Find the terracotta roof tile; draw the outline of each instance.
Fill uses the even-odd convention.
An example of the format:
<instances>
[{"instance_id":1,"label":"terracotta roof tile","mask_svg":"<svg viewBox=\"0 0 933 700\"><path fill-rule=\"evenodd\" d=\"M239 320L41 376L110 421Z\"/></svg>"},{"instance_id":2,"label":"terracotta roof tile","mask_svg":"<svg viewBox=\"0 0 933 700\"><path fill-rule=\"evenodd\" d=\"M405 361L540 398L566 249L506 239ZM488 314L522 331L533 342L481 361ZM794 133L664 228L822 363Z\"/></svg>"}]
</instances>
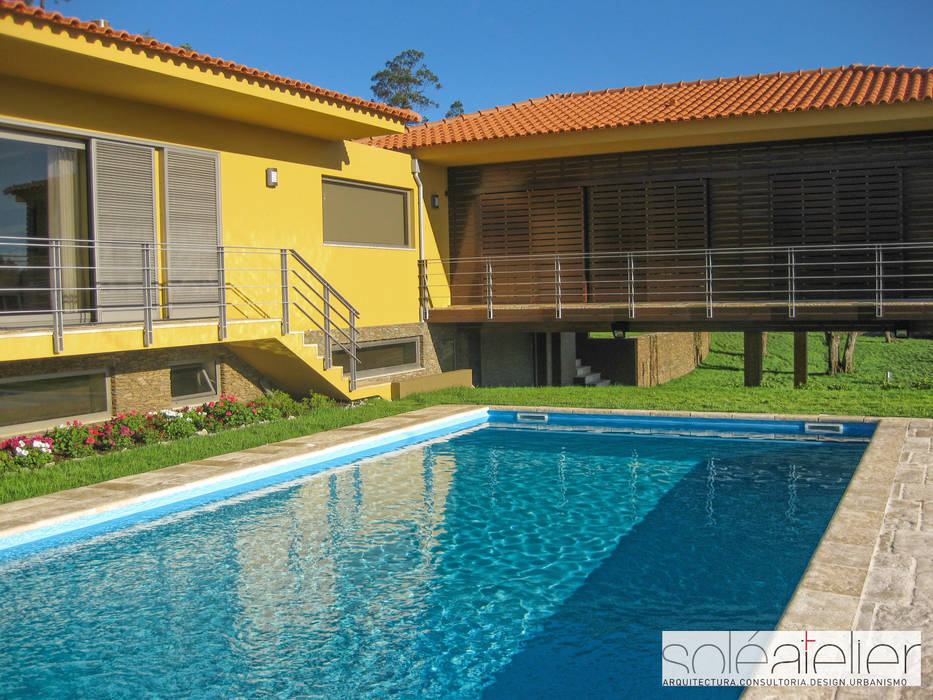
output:
<instances>
[{"instance_id":1,"label":"terracotta roof tile","mask_svg":"<svg viewBox=\"0 0 933 700\"><path fill-rule=\"evenodd\" d=\"M878 104L933 100L933 69L853 65L846 67L694 81L578 93L557 94L420 125L409 126L406 133L370 138L366 142L391 149L405 149L536 135L572 132L669 122Z\"/></svg>"},{"instance_id":2,"label":"terracotta roof tile","mask_svg":"<svg viewBox=\"0 0 933 700\"><path fill-rule=\"evenodd\" d=\"M183 59L189 63L203 65L263 81L277 87L283 87L316 97L358 108L399 121L408 122L420 120L420 116L413 111L394 107L332 91L297 80L284 77L204 54L169 45L152 38L101 26L96 23L62 16L59 12L52 12L9 0L0 0L0 17L14 16L37 25L50 25L64 28L101 39L142 46L156 53Z\"/></svg>"}]
</instances>

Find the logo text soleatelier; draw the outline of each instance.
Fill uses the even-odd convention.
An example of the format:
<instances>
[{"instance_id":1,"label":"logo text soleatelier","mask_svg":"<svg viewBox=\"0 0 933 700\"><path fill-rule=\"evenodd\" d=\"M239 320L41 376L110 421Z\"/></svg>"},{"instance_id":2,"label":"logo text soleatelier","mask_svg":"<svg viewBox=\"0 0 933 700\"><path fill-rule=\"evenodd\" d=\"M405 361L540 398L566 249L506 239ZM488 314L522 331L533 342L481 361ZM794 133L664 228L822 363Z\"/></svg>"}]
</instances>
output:
<instances>
[{"instance_id":1,"label":"logo text soleatelier","mask_svg":"<svg viewBox=\"0 0 933 700\"><path fill-rule=\"evenodd\" d=\"M669 686L772 686L776 687L817 686L887 687L921 685L921 633L917 631L665 631L662 635L662 684Z\"/></svg>"}]
</instances>

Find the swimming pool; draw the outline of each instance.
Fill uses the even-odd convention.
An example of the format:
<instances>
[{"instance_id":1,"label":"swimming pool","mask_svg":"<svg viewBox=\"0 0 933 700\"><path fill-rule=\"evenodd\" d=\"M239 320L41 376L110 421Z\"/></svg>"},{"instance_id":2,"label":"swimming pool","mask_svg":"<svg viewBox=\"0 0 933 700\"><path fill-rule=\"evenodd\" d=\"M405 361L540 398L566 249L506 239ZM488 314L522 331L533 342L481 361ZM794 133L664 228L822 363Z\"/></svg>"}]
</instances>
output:
<instances>
[{"instance_id":1,"label":"swimming pool","mask_svg":"<svg viewBox=\"0 0 933 700\"><path fill-rule=\"evenodd\" d=\"M865 448L871 425L844 425L832 440L814 440L803 424L527 414L491 411L481 424L378 455L309 475L292 472L258 490L201 495L194 507L134 515L131 524L75 539L41 542L0 562L0 656L8 672L0 676L0 695L184 696L473 697L661 695L659 646L662 629L766 629L775 626Z\"/></svg>"}]
</instances>

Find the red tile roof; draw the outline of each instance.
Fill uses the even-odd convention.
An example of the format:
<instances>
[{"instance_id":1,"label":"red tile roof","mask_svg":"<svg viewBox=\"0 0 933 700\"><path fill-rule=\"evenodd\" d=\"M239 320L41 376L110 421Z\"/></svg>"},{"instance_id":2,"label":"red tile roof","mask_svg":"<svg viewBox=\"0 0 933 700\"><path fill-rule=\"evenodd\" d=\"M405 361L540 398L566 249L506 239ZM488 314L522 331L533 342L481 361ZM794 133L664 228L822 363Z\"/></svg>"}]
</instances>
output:
<instances>
[{"instance_id":1,"label":"red tile roof","mask_svg":"<svg viewBox=\"0 0 933 700\"><path fill-rule=\"evenodd\" d=\"M878 104L933 100L933 69L919 68L864 66L856 64L846 67L645 86L591 92L557 94L420 125L409 126L406 133L370 138L367 142L390 149L404 149L536 135L553 134L659 123Z\"/></svg>"},{"instance_id":2,"label":"red tile roof","mask_svg":"<svg viewBox=\"0 0 933 700\"><path fill-rule=\"evenodd\" d=\"M228 61L160 42L152 38L104 27L94 22L85 22L78 19L65 17L57 12L52 12L8 0L0 0L0 17L13 16L37 25L50 25L78 32L101 40L140 46L150 52L180 58L191 64L207 66L226 73L247 76L275 87L279 87L355 107L399 121L408 122L420 120L420 115L412 111L354 97Z\"/></svg>"}]
</instances>

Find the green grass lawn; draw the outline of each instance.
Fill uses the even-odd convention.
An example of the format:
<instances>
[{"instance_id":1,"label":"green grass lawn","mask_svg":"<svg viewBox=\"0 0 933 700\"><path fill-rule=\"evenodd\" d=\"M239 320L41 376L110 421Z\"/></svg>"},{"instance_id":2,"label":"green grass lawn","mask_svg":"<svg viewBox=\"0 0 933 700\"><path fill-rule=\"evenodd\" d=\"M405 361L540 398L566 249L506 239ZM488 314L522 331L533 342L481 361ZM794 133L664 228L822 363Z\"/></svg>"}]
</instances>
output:
<instances>
[{"instance_id":1,"label":"green grass lawn","mask_svg":"<svg viewBox=\"0 0 933 700\"><path fill-rule=\"evenodd\" d=\"M933 417L933 340L915 339L886 343L883 337L861 336L856 346L854 374L830 376L826 374L826 346L821 333L810 333L808 345L809 382L805 388L793 389L792 333L769 333L768 354L764 359L764 379L761 387L745 388L743 371L743 337L741 333L717 333L712 336L711 352L699 368L685 376L656 387L569 387L456 389L431 393L431 399L439 402L647 409L779 413L825 413L855 415ZM886 371L892 371L892 383L886 384Z\"/></svg>"},{"instance_id":2,"label":"green grass lawn","mask_svg":"<svg viewBox=\"0 0 933 700\"><path fill-rule=\"evenodd\" d=\"M792 334L771 333L764 363L764 385L750 389L743 385L741 333L714 333L711 350L704 364L688 375L656 387L569 387L453 389L417 395L396 402L378 401L351 408L324 408L302 417L158 445L62 463L35 471L0 476L0 503L43 494L330 429L442 403L505 404L517 405L779 413L825 413L855 415L933 417L933 340L910 339L889 344L881 337L863 336L858 339L854 374L826 376L826 350L822 334L810 334L809 346L810 379L806 388L793 389ZM888 370L893 374L891 384L885 382Z\"/></svg>"}]
</instances>

